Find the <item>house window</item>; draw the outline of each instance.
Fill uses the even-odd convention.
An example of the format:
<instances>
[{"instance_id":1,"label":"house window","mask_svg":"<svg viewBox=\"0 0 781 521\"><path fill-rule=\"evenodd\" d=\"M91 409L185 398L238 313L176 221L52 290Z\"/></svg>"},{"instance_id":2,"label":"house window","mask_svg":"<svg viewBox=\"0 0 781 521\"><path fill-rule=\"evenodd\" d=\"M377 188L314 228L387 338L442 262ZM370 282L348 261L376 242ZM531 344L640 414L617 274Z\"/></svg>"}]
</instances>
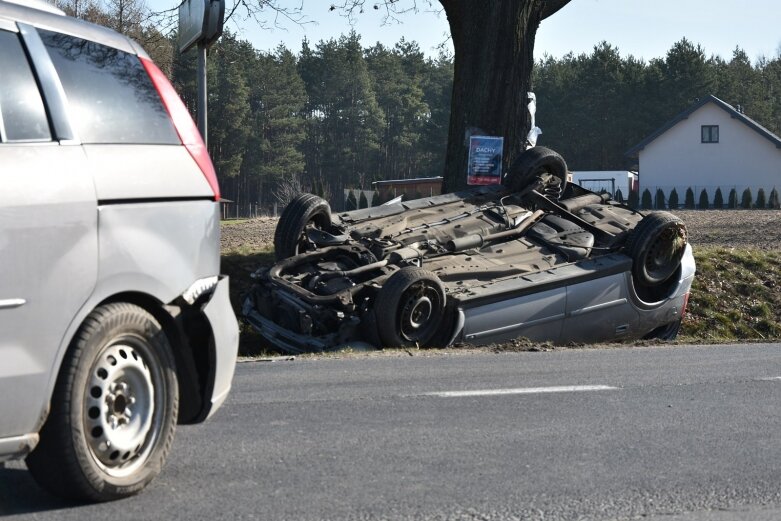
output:
<instances>
[{"instance_id":1,"label":"house window","mask_svg":"<svg viewBox=\"0 0 781 521\"><path fill-rule=\"evenodd\" d=\"M701 128L701 143L719 143L719 125L703 125Z\"/></svg>"}]
</instances>

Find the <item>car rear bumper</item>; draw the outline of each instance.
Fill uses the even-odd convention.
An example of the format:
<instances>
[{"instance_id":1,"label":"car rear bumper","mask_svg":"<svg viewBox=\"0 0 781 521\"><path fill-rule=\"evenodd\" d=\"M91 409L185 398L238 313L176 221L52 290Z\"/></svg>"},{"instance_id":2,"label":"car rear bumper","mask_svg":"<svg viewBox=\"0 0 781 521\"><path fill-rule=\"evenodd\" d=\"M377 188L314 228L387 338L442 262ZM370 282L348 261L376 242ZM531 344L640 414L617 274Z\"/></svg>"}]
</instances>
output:
<instances>
[{"instance_id":1,"label":"car rear bumper","mask_svg":"<svg viewBox=\"0 0 781 521\"><path fill-rule=\"evenodd\" d=\"M32 451L38 443L40 436L36 433L31 433L26 435L3 438L0 438L0 462L12 459L22 458Z\"/></svg>"},{"instance_id":2,"label":"car rear bumper","mask_svg":"<svg viewBox=\"0 0 781 521\"><path fill-rule=\"evenodd\" d=\"M239 336L239 329L237 320L229 299L229 277L221 276L209 300L201 310L208 321L212 332L213 350L213 376L211 388L208 392L207 397L206 409L201 415L204 419L209 417L220 407L227 397L230 389L238 354Z\"/></svg>"}]
</instances>

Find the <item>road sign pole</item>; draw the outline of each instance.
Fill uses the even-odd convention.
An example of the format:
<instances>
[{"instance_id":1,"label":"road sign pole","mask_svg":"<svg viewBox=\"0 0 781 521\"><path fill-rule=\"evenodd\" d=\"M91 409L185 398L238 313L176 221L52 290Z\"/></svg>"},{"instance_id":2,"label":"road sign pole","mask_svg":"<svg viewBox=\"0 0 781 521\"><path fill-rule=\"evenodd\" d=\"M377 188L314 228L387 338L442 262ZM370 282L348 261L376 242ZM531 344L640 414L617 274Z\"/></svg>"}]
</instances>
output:
<instances>
[{"instance_id":1,"label":"road sign pole","mask_svg":"<svg viewBox=\"0 0 781 521\"><path fill-rule=\"evenodd\" d=\"M198 123L198 127L203 139L204 144L208 145L207 140L207 73L206 64L207 46L205 42L199 42L197 46L198 54L197 86L198 94L197 111Z\"/></svg>"}]
</instances>

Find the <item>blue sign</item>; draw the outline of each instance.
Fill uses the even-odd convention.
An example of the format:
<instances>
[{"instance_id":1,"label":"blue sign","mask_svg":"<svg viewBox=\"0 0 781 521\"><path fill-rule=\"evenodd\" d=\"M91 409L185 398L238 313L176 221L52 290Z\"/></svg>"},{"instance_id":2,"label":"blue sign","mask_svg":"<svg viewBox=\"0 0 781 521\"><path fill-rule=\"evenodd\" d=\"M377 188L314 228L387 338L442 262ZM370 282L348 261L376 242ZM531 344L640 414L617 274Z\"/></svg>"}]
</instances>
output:
<instances>
[{"instance_id":1,"label":"blue sign","mask_svg":"<svg viewBox=\"0 0 781 521\"><path fill-rule=\"evenodd\" d=\"M470 136L467 185L485 185L500 184L501 180L503 149L503 137L481 136Z\"/></svg>"}]
</instances>

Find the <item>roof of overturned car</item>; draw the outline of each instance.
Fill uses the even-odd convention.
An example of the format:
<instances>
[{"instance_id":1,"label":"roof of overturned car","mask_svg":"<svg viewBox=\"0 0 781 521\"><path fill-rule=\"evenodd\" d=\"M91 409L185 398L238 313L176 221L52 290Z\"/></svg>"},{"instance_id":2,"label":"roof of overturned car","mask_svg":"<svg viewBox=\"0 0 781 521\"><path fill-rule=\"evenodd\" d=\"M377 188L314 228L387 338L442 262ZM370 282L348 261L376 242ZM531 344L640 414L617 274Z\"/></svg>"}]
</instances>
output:
<instances>
[{"instance_id":1,"label":"roof of overturned car","mask_svg":"<svg viewBox=\"0 0 781 521\"><path fill-rule=\"evenodd\" d=\"M274 347L290 352L323 350L345 345L368 344L377 347L446 345L460 341L486 343L518 337L559 342L589 342L652 336L670 339L676 335L694 274L694 263L683 223L672 214L657 211L645 215L602 195L567 183L567 165L559 154L540 146L525 151L510 167L503 184L333 215L326 200L304 193L288 203L275 232L276 265L256 271L258 282L244 302L243 315Z\"/></svg>"}]
</instances>

